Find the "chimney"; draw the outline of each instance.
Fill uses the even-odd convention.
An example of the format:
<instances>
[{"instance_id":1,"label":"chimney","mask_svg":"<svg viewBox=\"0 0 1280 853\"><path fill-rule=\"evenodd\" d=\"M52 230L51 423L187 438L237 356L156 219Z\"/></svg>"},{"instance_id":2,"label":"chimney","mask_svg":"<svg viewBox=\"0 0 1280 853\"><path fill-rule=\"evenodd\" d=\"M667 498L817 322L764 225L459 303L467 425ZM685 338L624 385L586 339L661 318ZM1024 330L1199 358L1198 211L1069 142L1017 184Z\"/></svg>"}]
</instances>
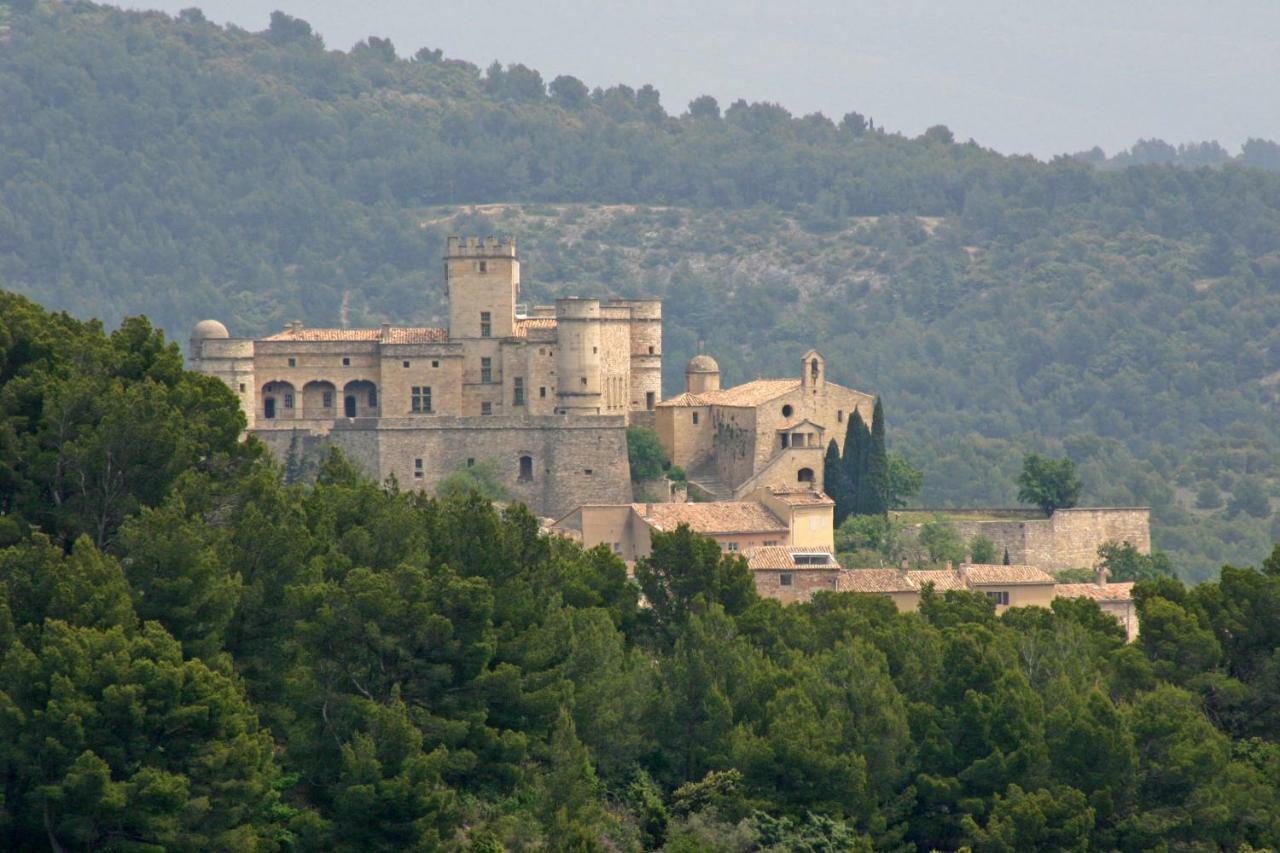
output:
<instances>
[{"instance_id":1,"label":"chimney","mask_svg":"<svg viewBox=\"0 0 1280 853\"><path fill-rule=\"evenodd\" d=\"M1099 564L1095 570L1096 585L1100 587L1104 587L1108 584L1106 579L1109 574L1109 571L1105 565Z\"/></svg>"},{"instance_id":2,"label":"chimney","mask_svg":"<svg viewBox=\"0 0 1280 853\"><path fill-rule=\"evenodd\" d=\"M390 340L391 324L385 322L381 324L380 341L383 342L387 342Z\"/></svg>"},{"instance_id":3,"label":"chimney","mask_svg":"<svg viewBox=\"0 0 1280 853\"><path fill-rule=\"evenodd\" d=\"M900 562L898 571L900 575L905 576L909 570L909 560L906 558L902 558Z\"/></svg>"}]
</instances>

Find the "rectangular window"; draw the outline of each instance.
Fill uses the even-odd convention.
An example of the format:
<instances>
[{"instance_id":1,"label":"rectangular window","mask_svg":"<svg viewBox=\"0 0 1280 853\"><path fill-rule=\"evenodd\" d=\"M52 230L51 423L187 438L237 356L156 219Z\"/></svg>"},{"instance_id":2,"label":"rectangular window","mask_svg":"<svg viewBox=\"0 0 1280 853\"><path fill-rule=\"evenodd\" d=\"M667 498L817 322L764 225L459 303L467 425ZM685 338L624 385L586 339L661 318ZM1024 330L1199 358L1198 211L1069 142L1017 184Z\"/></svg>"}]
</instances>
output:
<instances>
[{"instance_id":1,"label":"rectangular window","mask_svg":"<svg viewBox=\"0 0 1280 853\"><path fill-rule=\"evenodd\" d=\"M726 544L726 549L731 553L735 553L739 551L739 544L736 542L730 542Z\"/></svg>"},{"instance_id":2,"label":"rectangular window","mask_svg":"<svg viewBox=\"0 0 1280 853\"><path fill-rule=\"evenodd\" d=\"M246 389L246 387L244 383L240 383L239 386L239 391L240 393L244 393Z\"/></svg>"},{"instance_id":3,"label":"rectangular window","mask_svg":"<svg viewBox=\"0 0 1280 853\"><path fill-rule=\"evenodd\" d=\"M296 358L289 357L287 361L289 367L296 367Z\"/></svg>"},{"instance_id":4,"label":"rectangular window","mask_svg":"<svg viewBox=\"0 0 1280 853\"><path fill-rule=\"evenodd\" d=\"M488 416L492 414L492 403L488 401L481 402L481 416Z\"/></svg>"},{"instance_id":5,"label":"rectangular window","mask_svg":"<svg viewBox=\"0 0 1280 853\"><path fill-rule=\"evenodd\" d=\"M376 408L378 404L377 388L369 389L368 396L368 405L372 408Z\"/></svg>"},{"instance_id":6,"label":"rectangular window","mask_svg":"<svg viewBox=\"0 0 1280 853\"><path fill-rule=\"evenodd\" d=\"M699 422L699 413L695 411L696 412L692 412L692 423L696 426Z\"/></svg>"},{"instance_id":7,"label":"rectangular window","mask_svg":"<svg viewBox=\"0 0 1280 853\"><path fill-rule=\"evenodd\" d=\"M1008 591L988 591L985 595L997 605L1009 605L1009 595Z\"/></svg>"},{"instance_id":8,"label":"rectangular window","mask_svg":"<svg viewBox=\"0 0 1280 853\"><path fill-rule=\"evenodd\" d=\"M540 386L539 391L539 399L545 399L547 395L547 390L545 386Z\"/></svg>"},{"instance_id":9,"label":"rectangular window","mask_svg":"<svg viewBox=\"0 0 1280 853\"><path fill-rule=\"evenodd\" d=\"M437 360L433 360L431 364L432 368L437 368L439 367L439 363Z\"/></svg>"},{"instance_id":10,"label":"rectangular window","mask_svg":"<svg viewBox=\"0 0 1280 853\"><path fill-rule=\"evenodd\" d=\"M487 273L487 261L479 261L478 265L478 269L480 273Z\"/></svg>"},{"instance_id":11,"label":"rectangular window","mask_svg":"<svg viewBox=\"0 0 1280 853\"><path fill-rule=\"evenodd\" d=\"M779 544L778 540L765 540L763 543L764 546L776 546Z\"/></svg>"},{"instance_id":12,"label":"rectangular window","mask_svg":"<svg viewBox=\"0 0 1280 853\"><path fill-rule=\"evenodd\" d=\"M432 389L428 386L412 386L411 405L411 410L415 413L432 413Z\"/></svg>"},{"instance_id":13,"label":"rectangular window","mask_svg":"<svg viewBox=\"0 0 1280 853\"><path fill-rule=\"evenodd\" d=\"M324 391L322 394L322 408L328 409L333 407L333 391Z\"/></svg>"},{"instance_id":14,"label":"rectangular window","mask_svg":"<svg viewBox=\"0 0 1280 853\"><path fill-rule=\"evenodd\" d=\"M423 458L416 458L414 468L414 478L419 479L423 478L424 474Z\"/></svg>"},{"instance_id":15,"label":"rectangular window","mask_svg":"<svg viewBox=\"0 0 1280 853\"><path fill-rule=\"evenodd\" d=\"M288 409L292 409L294 406L294 395L291 393L284 393L284 408Z\"/></svg>"},{"instance_id":16,"label":"rectangular window","mask_svg":"<svg viewBox=\"0 0 1280 853\"><path fill-rule=\"evenodd\" d=\"M844 416L843 410L837 410L837 422L843 422Z\"/></svg>"},{"instance_id":17,"label":"rectangular window","mask_svg":"<svg viewBox=\"0 0 1280 853\"><path fill-rule=\"evenodd\" d=\"M350 358L348 357L343 357L342 360L342 365L345 366L350 366Z\"/></svg>"},{"instance_id":18,"label":"rectangular window","mask_svg":"<svg viewBox=\"0 0 1280 853\"><path fill-rule=\"evenodd\" d=\"M788 572L782 572L779 576L779 580L780 586L792 586L793 578L792 573Z\"/></svg>"},{"instance_id":19,"label":"rectangular window","mask_svg":"<svg viewBox=\"0 0 1280 853\"><path fill-rule=\"evenodd\" d=\"M646 410L653 410L655 407L655 392L650 391L645 394Z\"/></svg>"},{"instance_id":20,"label":"rectangular window","mask_svg":"<svg viewBox=\"0 0 1280 853\"><path fill-rule=\"evenodd\" d=\"M403 368L409 368L411 365L410 361L406 361L408 360L402 362L402 364Z\"/></svg>"},{"instance_id":21,"label":"rectangular window","mask_svg":"<svg viewBox=\"0 0 1280 853\"><path fill-rule=\"evenodd\" d=\"M524 394L524 380L520 376L513 379L513 405L522 407L525 403Z\"/></svg>"},{"instance_id":22,"label":"rectangular window","mask_svg":"<svg viewBox=\"0 0 1280 853\"><path fill-rule=\"evenodd\" d=\"M491 336L491 313L486 311L487 312L480 312L480 336L486 338Z\"/></svg>"},{"instance_id":23,"label":"rectangular window","mask_svg":"<svg viewBox=\"0 0 1280 853\"><path fill-rule=\"evenodd\" d=\"M481 376L480 381L487 384L492 382L492 371L491 358L487 357L481 357Z\"/></svg>"}]
</instances>

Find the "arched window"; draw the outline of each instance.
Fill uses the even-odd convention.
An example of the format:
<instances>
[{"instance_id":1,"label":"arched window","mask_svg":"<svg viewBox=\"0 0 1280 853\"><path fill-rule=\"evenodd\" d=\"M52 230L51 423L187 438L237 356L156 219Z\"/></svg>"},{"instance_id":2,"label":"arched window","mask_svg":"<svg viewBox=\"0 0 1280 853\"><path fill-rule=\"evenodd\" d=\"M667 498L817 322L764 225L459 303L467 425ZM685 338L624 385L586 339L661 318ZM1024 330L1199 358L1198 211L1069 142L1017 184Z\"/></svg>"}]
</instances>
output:
<instances>
[{"instance_id":1,"label":"arched window","mask_svg":"<svg viewBox=\"0 0 1280 853\"><path fill-rule=\"evenodd\" d=\"M812 484L814 481L814 473L812 469L806 467L798 470L797 475L797 481L799 482Z\"/></svg>"},{"instance_id":2,"label":"arched window","mask_svg":"<svg viewBox=\"0 0 1280 853\"><path fill-rule=\"evenodd\" d=\"M816 358L811 361L811 377L815 379L819 378L819 362Z\"/></svg>"},{"instance_id":3,"label":"arched window","mask_svg":"<svg viewBox=\"0 0 1280 853\"><path fill-rule=\"evenodd\" d=\"M531 456L527 455L523 455L519 457L519 467L518 482L531 482L533 479L533 461Z\"/></svg>"}]
</instances>

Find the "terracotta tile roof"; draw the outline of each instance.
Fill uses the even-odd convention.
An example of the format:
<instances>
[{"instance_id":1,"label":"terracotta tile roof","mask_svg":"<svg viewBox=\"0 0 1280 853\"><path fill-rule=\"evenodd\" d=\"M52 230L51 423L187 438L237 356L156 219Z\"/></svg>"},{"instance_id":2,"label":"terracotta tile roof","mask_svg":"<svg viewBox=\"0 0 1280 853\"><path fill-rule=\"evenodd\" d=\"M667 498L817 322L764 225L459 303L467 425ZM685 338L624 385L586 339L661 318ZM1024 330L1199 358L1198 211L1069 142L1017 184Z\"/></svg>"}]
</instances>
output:
<instances>
[{"instance_id":1,"label":"terracotta tile roof","mask_svg":"<svg viewBox=\"0 0 1280 853\"><path fill-rule=\"evenodd\" d=\"M633 508L653 528L662 531L673 531L683 522L696 532L707 534L721 533L786 532L788 528L766 508L758 503L750 501L721 501L702 503L633 503Z\"/></svg>"},{"instance_id":2,"label":"terracotta tile roof","mask_svg":"<svg viewBox=\"0 0 1280 853\"><path fill-rule=\"evenodd\" d=\"M381 329L348 329L326 328L302 328L300 329L287 329L267 337L267 341L344 341L355 342L362 341L375 342L380 340Z\"/></svg>"},{"instance_id":3,"label":"terracotta tile roof","mask_svg":"<svg viewBox=\"0 0 1280 853\"><path fill-rule=\"evenodd\" d=\"M979 586L992 585L1040 584L1054 583L1054 578L1036 567L1028 565L962 564L960 569L970 584Z\"/></svg>"},{"instance_id":4,"label":"terracotta tile roof","mask_svg":"<svg viewBox=\"0 0 1280 853\"><path fill-rule=\"evenodd\" d=\"M270 341L330 342L375 342L398 343L435 343L449 341L448 330L443 328L415 327L390 327L384 339L382 328L370 329L304 328L283 330L264 339Z\"/></svg>"},{"instance_id":5,"label":"terracotta tile roof","mask_svg":"<svg viewBox=\"0 0 1280 853\"><path fill-rule=\"evenodd\" d=\"M784 487L775 486L768 489L770 494L781 502L789 506L835 506L834 500L822 492L815 489Z\"/></svg>"},{"instance_id":6,"label":"terracotta tile roof","mask_svg":"<svg viewBox=\"0 0 1280 853\"><path fill-rule=\"evenodd\" d=\"M713 405L751 407L760 405L800 386L800 379L759 379L726 389L702 392L701 396Z\"/></svg>"},{"instance_id":7,"label":"terracotta tile roof","mask_svg":"<svg viewBox=\"0 0 1280 853\"><path fill-rule=\"evenodd\" d=\"M942 592L950 590L967 590L968 586L958 572L951 570L911 570L906 573L908 580L922 590L926 584L932 583L936 592Z\"/></svg>"},{"instance_id":8,"label":"terracotta tile roof","mask_svg":"<svg viewBox=\"0 0 1280 853\"><path fill-rule=\"evenodd\" d=\"M800 571L811 570L840 570L841 566L831 549L795 546L760 546L748 549L744 552L750 569L792 569ZM796 563L796 557L798 555L815 554L825 555L827 560L826 564Z\"/></svg>"},{"instance_id":9,"label":"terracotta tile roof","mask_svg":"<svg viewBox=\"0 0 1280 853\"><path fill-rule=\"evenodd\" d=\"M1132 594L1133 582L1115 582L1100 586L1095 583L1056 584L1054 591L1055 597L1072 598L1090 598L1096 601L1111 601L1132 600Z\"/></svg>"},{"instance_id":10,"label":"terracotta tile roof","mask_svg":"<svg viewBox=\"0 0 1280 853\"><path fill-rule=\"evenodd\" d=\"M907 576L898 569L853 569L844 572L840 575L837 588L841 591L872 593L917 592L917 588Z\"/></svg>"},{"instance_id":11,"label":"terracotta tile roof","mask_svg":"<svg viewBox=\"0 0 1280 853\"><path fill-rule=\"evenodd\" d=\"M686 391L676 396L658 403L656 407L681 407L704 406L709 405L703 398L699 396Z\"/></svg>"},{"instance_id":12,"label":"terracotta tile roof","mask_svg":"<svg viewBox=\"0 0 1280 853\"><path fill-rule=\"evenodd\" d=\"M515 337L526 337L530 331L537 330L557 330L557 319L554 317L527 317L515 319L514 332Z\"/></svg>"},{"instance_id":13,"label":"terracotta tile roof","mask_svg":"<svg viewBox=\"0 0 1280 853\"><path fill-rule=\"evenodd\" d=\"M820 430L826 430L823 426L806 417L788 423L782 426L777 428L777 432L789 431L804 424L808 424Z\"/></svg>"},{"instance_id":14,"label":"terracotta tile roof","mask_svg":"<svg viewBox=\"0 0 1280 853\"><path fill-rule=\"evenodd\" d=\"M393 327L388 330L388 334L384 342L389 343L443 343L449 340L448 329L442 328L416 327Z\"/></svg>"}]
</instances>

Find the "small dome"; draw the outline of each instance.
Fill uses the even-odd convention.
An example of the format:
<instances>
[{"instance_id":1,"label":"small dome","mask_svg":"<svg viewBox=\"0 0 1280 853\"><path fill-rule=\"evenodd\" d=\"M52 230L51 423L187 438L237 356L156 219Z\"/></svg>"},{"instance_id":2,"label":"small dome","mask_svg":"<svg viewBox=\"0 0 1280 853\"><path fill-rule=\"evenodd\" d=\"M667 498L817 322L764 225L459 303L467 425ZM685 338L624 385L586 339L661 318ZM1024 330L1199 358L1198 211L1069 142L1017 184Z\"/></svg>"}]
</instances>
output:
<instances>
[{"instance_id":1,"label":"small dome","mask_svg":"<svg viewBox=\"0 0 1280 853\"><path fill-rule=\"evenodd\" d=\"M198 339L225 339L230 337L228 330L221 322L213 319L206 319L197 323L192 331L191 337L193 340Z\"/></svg>"},{"instance_id":2,"label":"small dome","mask_svg":"<svg viewBox=\"0 0 1280 853\"><path fill-rule=\"evenodd\" d=\"M720 369L717 362L710 356L705 354L700 354L693 357L689 362L686 368L686 373L719 373Z\"/></svg>"}]
</instances>

